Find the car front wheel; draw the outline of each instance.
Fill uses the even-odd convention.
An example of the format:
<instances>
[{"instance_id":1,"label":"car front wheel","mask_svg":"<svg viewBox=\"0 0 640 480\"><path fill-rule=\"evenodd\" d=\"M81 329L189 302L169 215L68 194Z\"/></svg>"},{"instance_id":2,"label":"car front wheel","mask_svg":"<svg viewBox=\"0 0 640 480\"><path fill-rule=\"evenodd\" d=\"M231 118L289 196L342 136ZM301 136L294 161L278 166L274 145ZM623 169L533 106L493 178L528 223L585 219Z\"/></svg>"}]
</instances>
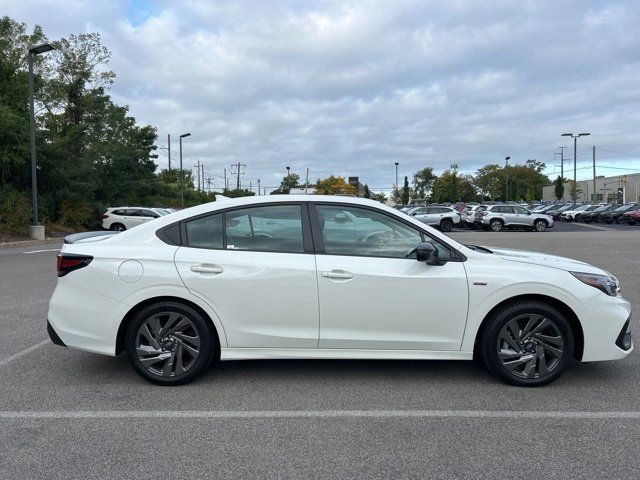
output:
<instances>
[{"instance_id":1,"label":"car front wheel","mask_svg":"<svg viewBox=\"0 0 640 480\"><path fill-rule=\"evenodd\" d=\"M213 358L215 344L211 330L202 315L191 307L175 302L161 302L142 309L133 319L127 328L126 347L132 365L138 374L150 382L161 385L179 385L189 382L206 368Z\"/></svg>"},{"instance_id":2,"label":"car front wheel","mask_svg":"<svg viewBox=\"0 0 640 480\"><path fill-rule=\"evenodd\" d=\"M538 220L534 222L534 227L535 231L540 232L544 232L547 228L547 223L543 220Z\"/></svg>"},{"instance_id":3,"label":"car front wheel","mask_svg":"<svg viewBox=\"0 0 640 480\"><path fill-rule=\"evenodd\" d=\"M525 301L508 304L489 319L484 331L480 345L481 352L484 363L491 372L508 383L518 386L538 387L553 382L564 372L573 357L574 347L574 337L569 323L559 311L543 302L533 301Z\"/></svg>"},{"instance_id":4,"label":"car front wheel","mask_svg":"<svg viewBox=\"0 0 640 480\"><path fill-rule=\"evenodd\" d=\"M490 229L495 232L498 232L502 230L503 226L503 225L502 221L498 220L492 220L490 223Z\"/></svg>"},{"instance_id":5,"label":"car front wheel","mask_svg":"<svg viewBox=\"0 0 640 480\"><path fill-rule=\"evenodd\" d=\"M453 225L452 221L450 220L444 219L446 220L442 220L440 224L440 230L444 232L451 232Z\"/></svg>"}]
</instances>

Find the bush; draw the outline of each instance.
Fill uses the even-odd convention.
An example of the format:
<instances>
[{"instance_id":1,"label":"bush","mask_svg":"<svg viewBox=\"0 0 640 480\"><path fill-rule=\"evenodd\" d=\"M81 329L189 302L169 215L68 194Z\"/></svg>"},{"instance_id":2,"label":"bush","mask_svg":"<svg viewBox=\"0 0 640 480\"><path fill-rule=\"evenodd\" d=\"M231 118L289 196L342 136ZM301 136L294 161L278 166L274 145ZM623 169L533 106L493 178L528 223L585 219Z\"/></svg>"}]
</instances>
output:
<instances>
[{"instance_id":1,"label":"bush","mask_svg":"<svg viewBox=\"0 0 640 480\"><path fill-rule=\"evenodd\" d=\"M6 185L0 192L0 223L9 233L16 234L26 234L31 220L32 211L29 199L23 194Z\"/></svg>"},{"instance_id":2,"label":"bush","mask_svg":"<svg viewBox=\"0 0 640 480\"><path fill-rule=\"evenodd\" d=\"M75 228L92 226L92 210L90 206L83 202L79 202L66 200L62 202L60 214L60 221L63 225Z\"/></svg>"}]
</instances>

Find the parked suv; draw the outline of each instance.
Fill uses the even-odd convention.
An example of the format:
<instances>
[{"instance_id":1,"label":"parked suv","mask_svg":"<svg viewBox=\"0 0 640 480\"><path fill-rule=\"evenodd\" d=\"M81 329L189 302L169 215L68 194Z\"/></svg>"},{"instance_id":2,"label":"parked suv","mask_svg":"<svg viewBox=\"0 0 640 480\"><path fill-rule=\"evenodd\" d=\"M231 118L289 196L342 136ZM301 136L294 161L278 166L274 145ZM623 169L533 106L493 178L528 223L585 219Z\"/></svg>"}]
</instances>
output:
<instances>
[{"instance_id":1,"label":"parked suv","mask_svg":"<svg viewBox=\"0 0 640 480\"><path fill-rule=\"evenodd\" d=\"M557 220L561 214L563 212L574 208L574 204L566 204L562 206L558 206L558 208L548 210L544 213L550 216L555 220Z\"/></svg>"},{"instance_id":2,"label":"parked suv","mask_svg":"<svg viewBox=\"0 0 640 480\"><path fill-rule=\"evenodd\" d=\"M475 228L476 226L475 222L476 218L480 212L486 209L486 205L474 205L464 210L461 214L461 221L462 225L471 228Z\"/></svg>"},{"instance_id":3,"label":"parked suv","mask_svg":"<svg viewBox=\"0 0 640 480\"><path fill-rule=\"evenodd\" d=\"M599 205L584 204L565 211L560 214L560 218L568 222L575 220L577 215L581 213L586 212L592 211L599 207Z\"/></svg>"},{"instance_id":4,"label":"parked suv","mask_svg":"<svg viewBox=\"0 0 640 480\"><path fill-rule=\"evenodd\" d=\"M613 210L618 207L617 205L603 204L592 210L580 212L575 218L576 221L581 221L587 223L595 222L599 221L600 215Z\"/></svg>"},{"instance_id":5,"label":"parked suv","mask_svg":"<svg viewBox=\"0 0 640 480\"><path fill-rule=\"evenodd\" d=\"M442 232L450 232L454 225L458 225L460 222L460 215L453 207L439 206L430 206L426 207L420 207L409 214L427 225L438 226Z\"/></svg>"},{"instance_id":6,"label":"parked suv","mask_svg":"<svg viewBox=\"0 0 640 480\"><path fill-rule=\"evenodd\" d=\"M116 207L110 208L103 214L103 228L115 231L123 231L129 229L153 219L169 214L161 209L141 207Z\"/></svg>"},{"instance_id":7,"label":"parked suv","mask_svg":"<svg viewBox=\"0 0 640 480\"><path fill-rule=\"evenodd\" d=\"M484 211L479 212L476 223L486 229L490 229L496 232L506 228L524 228L535 231L542 232L549 228L553 227L553 218L549 215L533 213L526 209L517 205L492 205L487 207Z\"/></svg>"}]
</instances>

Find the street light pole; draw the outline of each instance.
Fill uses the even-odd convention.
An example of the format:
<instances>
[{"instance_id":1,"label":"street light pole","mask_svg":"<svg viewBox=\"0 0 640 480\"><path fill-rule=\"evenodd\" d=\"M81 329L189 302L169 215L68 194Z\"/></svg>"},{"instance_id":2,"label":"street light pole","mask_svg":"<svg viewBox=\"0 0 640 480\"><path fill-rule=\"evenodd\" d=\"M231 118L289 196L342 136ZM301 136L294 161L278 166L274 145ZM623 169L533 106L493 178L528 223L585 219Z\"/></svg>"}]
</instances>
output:
<instances>
[{"instance_id":1,"label":"street light pole","mask_svg":"<svg viewBox=\"0 0 640 480\"><path fill-rule=\"evenodd\" d=\"M397 190L398 186L398 170L399 162L395 162L395 187Z\"/></svg>"},{"instance_id":2,"label":"street light pole","mask_svg":"<svg viewBox=\"0 0 640 480\"><path fill-rule=\"evenodd\" d=\"M574 139L574 170L573 187L572 185L573 191L572 193L574 206L576 204L577 194L577 138L583 136L589 136L591 133L580 133L576 135L572 133L565 133L560 136L568 136Z\"/></svg>"},{"instance_id":3,"label":"street light pole","mask_svg":"<svg viewBox=\"0 0 640 480\"><path fill-rule=\"evenodd\" d=\"M180 187L181 203L181 207L184 208L184 182L183 169L182 146L182 139L191 135L190 133L186 133L179 136L179 143L180 177Z\"/></svg>"},{"instance_id":4,"label":"street light pole","mask_svg":"<svg viewBox=\"0 0 640 480\"><path fill-rule=\"evenodd\" d=\"M54 49L50 44L47 43L28 49L28 82L29 96L30 118L30 143L32 183L32 199L33 221L30 231L31 237L38 240L43 240L45 236L44 227L40 224L39 219L37 197L37 173L36 158L35 135L34 91L33 68L33 60L36 55L48 52Z\"/></svg>"},{"instance_id":5,"label":"street light pole","mask_svg":"<svg viewBox=\"0 0 640 480\"><path fill-rule=\"evenodd\" d=\"M508 200L508 195L509 191L508 184L508 161L509 161L511 157L506 155L505 160L505 204Z\"/></svg>"}]
</instances>

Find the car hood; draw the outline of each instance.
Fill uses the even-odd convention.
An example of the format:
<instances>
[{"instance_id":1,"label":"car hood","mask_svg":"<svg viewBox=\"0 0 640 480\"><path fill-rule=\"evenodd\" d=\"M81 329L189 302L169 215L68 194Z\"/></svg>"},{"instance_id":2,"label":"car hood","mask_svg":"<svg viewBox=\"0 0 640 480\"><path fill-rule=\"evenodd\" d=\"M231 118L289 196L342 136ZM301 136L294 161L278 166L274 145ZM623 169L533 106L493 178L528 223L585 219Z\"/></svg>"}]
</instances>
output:
<instances>
[{"instance_id":1,"label":"car hood","mask_svg":"<svg viewBox=\"0 0 640 480\"><path fill-rule=\"evenodd\" d=\"M519 250L485 247L492 251L496 255L505 260L550 267L568 271L576 271L589 273L608 274L605 271L587 263L581 261L559 256L536 252Z\"/></svg>"}]
</instances>

